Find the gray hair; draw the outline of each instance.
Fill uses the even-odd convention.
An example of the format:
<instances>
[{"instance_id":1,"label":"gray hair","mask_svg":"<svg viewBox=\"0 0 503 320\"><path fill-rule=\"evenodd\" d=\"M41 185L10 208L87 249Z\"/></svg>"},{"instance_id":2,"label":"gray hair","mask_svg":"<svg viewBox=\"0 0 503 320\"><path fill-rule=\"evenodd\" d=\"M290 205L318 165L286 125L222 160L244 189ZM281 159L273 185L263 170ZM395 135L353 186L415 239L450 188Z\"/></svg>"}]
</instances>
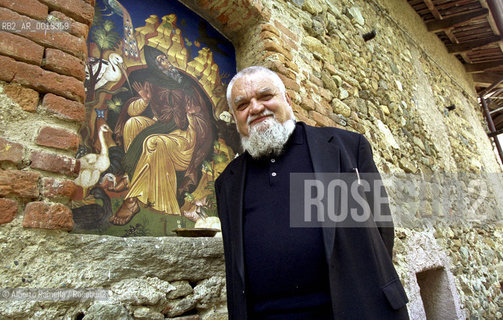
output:
<instances>
[{"instance_id":1,"label":"gray hair","mask_svg":"<svg viewBox=\"0 0 503 320\"><path fill-rule=\"evenodd\" d=\"M228 106L232 114L234 114L234 111L232 107L231 98L231 94L233 86L236 81L244 76L262 72L266 74L271 77L274 83L278 88L283 95L286 100L286 89L284 84L280 77L276 73L265 67L261 66L250 66L240 71L233 77L229 83L227 88L226 95Z\"/></svg>"}]
</instances>

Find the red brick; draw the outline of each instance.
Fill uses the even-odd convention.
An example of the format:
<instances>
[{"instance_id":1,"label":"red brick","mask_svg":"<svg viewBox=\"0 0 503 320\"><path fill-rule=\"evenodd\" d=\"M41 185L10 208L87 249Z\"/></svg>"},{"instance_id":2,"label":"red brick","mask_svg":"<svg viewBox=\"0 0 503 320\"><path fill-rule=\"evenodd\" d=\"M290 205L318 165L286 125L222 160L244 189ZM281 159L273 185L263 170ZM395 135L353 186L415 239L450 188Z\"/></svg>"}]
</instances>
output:
<instances>
[{"instance_id":1,"label":"red brick","mask_svg":"<svg viewBox=\"0 0 503 320\"><path fill-rule=\"evenodd\" d=\"M316 126L316 122L313 120L308 118L303 115L299 114L296 114L296 116L297 120L301 121L307 124L312 126Z\"/></svg>"},{"instance_id":2,"label":"red brick","mask_svg":"<svg viewBox=\"0 0 503 320\"><path fill-rule=\"evenodd\" d=\"M0 197L11 196L16 196L24 198L33 199L39 197L38 182L41 173L29 171L13 170L0 170Z\"/></svg>"},{"instance_id":3,"label":"red brick","mask_svg":"<svg viewBox=\"0 0 503 320\"><path fill-rule=\"evenodd\" d=\"M17 164L21 162L23 157L23 146L20 144L12 142L0 137L0 162L6 161L12 163Z\"/></svg>"},{"instance_id":4,"label":"red brick","mask_svg":"<svg viewBox=\"0 0 503 320\"><path fill-rule=\"evenodd\" d=\"M217 22L218 21L223 25L225 25L229 20L229 16L227 14L223 13L219 15L216 18Z\"/></svg>"},{"instance_id":5,"label":"red brick","mask_svg":"<svg viewBox=\"0 0 503 320\"><path fill-rule=\"evenodd\" d=\"M279 53L285 56L288 60L292 60L293 58L292 54L286 49L282 46L276 42L269 40L265 40L264 42L263 40L264 49L268 51L278 52Z\"/></svg>"},{"instance_id":6,"label":"red brick","mask_svg":"<svg viewBox=\"0 0 503 320\"><path fill-rule=\"evenodd\" d=\"M72 101L56 95L50 93L45 95L42 102L42 106L48 111L55 114L58 118L66 120L81 122L85 120L85 108L83 104L78 102Z\"/></svg>"},{"instance_id":7,"label":"red brick","mask_svg":"<svg viewBox=\"0 0 503 320\"><path fill-rule=\"evenodd\" d=\"M329 102L323 99L317 104L316 105L315 110L321 113L322 114L328 114L331 110L332 112L332 107Z\"/></svg>"},{"instance_id":8,"label":"red brick","mask_svg":"<svg viewBox=\"0 0 503 320\"><path fill-rule=\"evenodd\" d=\"M287 60L283 55L278 55L278 60L284 64L286 65L286 67L298 73L299 73L299 70L297 65L291 61Z\"/></svg>"},{"instance_id":9,"label":"red brick","mask_svg":"<svg viewBox=\"0 0 503 320\"><path fill-rule=\"evenodd\" d=\"M48 5L51 10L57 10L78 21L86 24L90 26L92 23L94 16L94 7L90 4L84 1L80 0L39 0Z\"/></svg>"},{"instance_id":10,"label":"red brick","mask_svg":"<svg viewBox=\"0 0 503 320\"><path fill-rule=\"evenodd\" d=\"M52 11L51 10L50 15L55 17L61 21L70 23L70 28L69 32L73 35L82 38L87 39L89 31L89 27L85 24L78 22L62 13L63 12L56 11Z\"/></svg>"},{"instance_id":11,"label":"red brick","mask_svg":"<svg viewBox=\"0 0 503 320\"><path fill-rule=\"evenodd\" d=\"M0 54L12 57L12 58L34 64L39 65L41 64L43 56L44 48L36 43L30 40L15 34L10 33L6 32L0 31Z\"/></svg>"},{"instance_id":12,"label":"red brick","mask_svg":"<svg viewBox=\"0 0 503 320\"><path fill-rule=\"evenodd\" d=\"M208 0L197 0L197 3L198 7L205 9L208 9L212 3L213 4L214 4L213 0L212 1Z\"/></svg>"},{"instance_id":13,"label":"red brick","mask_svg":"<svg viewBox=\"0 0 503 320\"><path fill-rule=\"evenodd\" d=\"M5 7L22 14L40 20L45 20L48 14L48 7L36 0L0 0L0 6Z\"/></svg>"},{"instance_id":14,"label":"red brick","mask_svg":"<svg viewBox=\"0 0 503 320\"><path fill-rule=\"evenodd\" d=\"M286 47L287 47L291 50L298 50L298 45L290 39L284 36L280 38L284 41Z\"/></svg>"},{"instance_id":15,"label":"red brick","mask_svg":"<svg viewBox=\"0 0 503 320\"><path fill-rule=\"evenodd\" d=\"M10 83L4 86L4 93L8 96L24 110L30 112L35 112L38 105L39 99L39 93L32 89L26 88L16 83Z\"/></svg>"},{"instance_id":16,"label":"red brick","mask_svg":"<svg viewBox=\"0 0 503 320\"><path fill-rule=\"evenodd\" d=\"M260 33L260 37L262 40L269 39L274 41L278 41L279 37L273 33L268 31L263 31Z\"/></svg>"},{"instance_id":17,"label":"red brick","mask_svg":"<svg viewBox=\"0 0 503 320\"><path fill-rule=\"evenodd\" d=\"M36 144L48 147L65 150L76 150L78 146L79 142L79 138L77 134L67 131L67 130L50 127L44 127L40 129L40 130L38 135L36 139Z\"/></svg>"},{"instance_id":18,"label":"red brick","mask_svg":"<svg viewBox=\"0 0 503 320\"><path fill-rule=\"evenodd\" d=\"M310 111L309 113L311 118L317 123L323 126L328 127L334 127L336 123L328 117L316 111Z\"/></svg>"},{"instance_id":19,"label":"red brick","mask_svg":"<svg viewBox=\"0 0 503 320\"><path fill-rule=\"evenodd\" d=\"M65 75L72 76L84 82L85 76L85 68L84 63L82 60L62 51L55 49L47 48L45 51L45 58L42 66L46 69L57 72Z\"/></svg>"},{"instance_id":20,"label":"red brick","mask_svg":"<svg viewBox=\"0 0 503 320\"><path fill-rule=\"evenodd\" d=\"M80 169L80 164L76 159L64 156L38 151L32 153L30 160L31 162L30 168L37 169L57 173L63 174L69 176L76 177Z\"/></svg>"},{"instance_id":21,"label":"red brick","mask_svg":"<svg viewBox=\"0 0 503 320\"><path fill-rule=\"evenodd\" d=\"M333 96L332 92L322 87L320 87L319 92L323 99L324 98L326 100L331 101L333 97Z\"/></svg>"},{"instance_id":22,"label":"red brick","mask_svg":"<svg viewBox=\"0 0 503 320\"><path fill-rule=\"evenodd\" d=\"M310 81L303 81L302 85L303 85L304 88L310 92L316 95L320 95L319 91L319 87L315 85Z\"/></svg>"},{"instance_id":23,"label":"red brick","mask_svg":"<svg viewBox=\"0 0 503 320\"><path fill-rule=\"evenodd\" d=\"M299 104L301 102L301 98L299 94L296 92L292 90L286 89L286 92L289 96L293 103Z\"/></svg>"},{"instance_id":24,"label":"red brick","mask_svg":"<svg viewBox=\"0 0 503 320\"><path fill-rule=\"evenodd\" d=\"M74 227L71 210L63 204L55 203L57 204L50 204L38 201L29 203L26 205L22 225L26 228L39 228L57 230L61 229L62 230L71 231Z\"/></svg>"},{"instance_id":25,"label":"red brick","mask_svg":"<svg viewBox=\"0 0 503 320\"><path fill-rule=\"evenodd\" d=\"M315 105L314 102L310 96L306 96L308 97L302 97L302 101L300 105L303 109L308 110L313 110L315 109Z\"/></svg>"},{"instance_id":26,"label":"red brick","mask_svg":"<svg viewBox=\"0 0 503 320\"><path fill-rule=\"evenodd\" d=\"M18 62L17 72L13 80L13 81L34 89L40 92L45 93L49 92L57 94L79 102L83 102L85 95L84 85L82 81L80 81L75 78L44 70L40 67L20 62Z\"/></svg>"},{"instance_id":27,"label":"red brick","mask_svg":"<svg viewBox=\"0 0 503 320\"><path fill-rule=\"evenodd\" d=\"M323 86L323 82L322 80L311 73L309 76L309 80L315 84L315 85L320 87L321 89Z\"/></svg>"},{"instance_id":28,"label":"red brick","mask_svg":"<svg viewBox=\"0 0 503 320\"><path fill-rule=\"evenodd\" d=\"M280 33L273 25L269 24L262 24L261 26L262 32L263 32L267 31L272 33L278 36L279 38L280 34Z\"/></svg>"},{"instance_id":29,"label":"red brick","mask_svg":"<svg viewBox=\"0 0 503 320\"><path fill-rule=\"evenodd\" d=\"M247 0L245 6L246 7L251 7L256 10L252 10L252 19L256 19L258 16L261 21L270 21L271 17L271 13L267 6L266 6L260 1L251 0Z\"/></svg>"},{"instance_id":30,"label":"red brick","mask_svg":"<svg viewBox=\"0 0 503 320\"><path fill-rule=\"evenodd\" d=\"M8 223L12 221L16 215L18 211L18 202L14 200L10 199L0 198L0 224L3 224Z\"/></svg>"},{"instance_id":31,"label":"red brick","mask_svg":"<svg viewBox=\"0 0 503 320\"><path fill-rule=\"evenodd\" d=\"M264 65L273 71L274 71L283 75L288 78L293 80L296 78L296 74L292 72L292 71L288 69L280 62L276 60L267 60Z\"/></svg>"},{"instance_id":32,"label":"red brick","mask_svg":"<svg viewBox=\"0 0 503 320\"><path fill-rule=\"evenodd\" d=\"M83 59L87 56L87 48L85 39L74 36L67 32L61 31L56 31L52 32L46 31L42 31L38 32L36 26L40 24L40 22L23 15L21 15L9 9L0 7L0 21L16 21L20 23L30 23L30 30L24 30L19 29L18 35L22 36L46 47L56 48L68 52L77 57Z\"/></svg>"},{"instance_id":33,"label":"red brick","mask_svg":"<svg viewBox=\"0 0 503 320\"><path fill-rule=\"evenodd\" d=\"M211 10L217 12L221 12L230 11L229 9L228 11L230 4L231 6L230 1L226 0L222 1L213 1L213 2L210 7Z\"/></svg>"},{"instance_id":34,"label":"red brick","mask_svg":"<svg viewBox=\"0 0 503 320\"><path fill-rule=\"evenodd\" d=\"M72 182L74 181L49 178L42 178L42 190L41 192L43 196L52 200L57 200L59 201L64 200L66 201L70 199L78 187Z\"/></svg>"},{"instance_id":35,"label":"red brick","mask_svg":"<svg viewBox=\"0 0 503 320\"><path fill-rule=\"evenodd\" d=\"M293 90L298 92L300 90L300 86L295 82L295 80L290 79L281 74L278 74L278 75L281 79L285 85L286 88L289 89Z\"/></svg>"},{"instance_id":36,"label":"red brick","mask_svg":"<svg viewBox=\"0 0 503 320\"><path fill-rule=\"evenodd\" d=\"M289 29L279 22L275 20L274 23L275 26L284 34L290 38L294 41L298 41L298 36Z\"/></svg>"},{"instance_id":37,"label":"red brick","mask_svg":"<svg viewBox=\"0 0 503 320\"><path fill-rule=\"evenodd\" d=\"M17 64L15 60L9 57L3 56L0 55L0 80L11 82L15 75L17 71Z\"/></svg>"},{"instance_id":38,"label":"red brick","mask_svg":"<svg viewBox=\"0 0 503 320\"><path fill-rule=\"evenodd\" d=\"M295 108L292 107L296 115L300 115L305 117L309 117L309 115L308 111L305 110L300 107L297 106L299 105L295 105Z\"/></svg>"}]
</instances>

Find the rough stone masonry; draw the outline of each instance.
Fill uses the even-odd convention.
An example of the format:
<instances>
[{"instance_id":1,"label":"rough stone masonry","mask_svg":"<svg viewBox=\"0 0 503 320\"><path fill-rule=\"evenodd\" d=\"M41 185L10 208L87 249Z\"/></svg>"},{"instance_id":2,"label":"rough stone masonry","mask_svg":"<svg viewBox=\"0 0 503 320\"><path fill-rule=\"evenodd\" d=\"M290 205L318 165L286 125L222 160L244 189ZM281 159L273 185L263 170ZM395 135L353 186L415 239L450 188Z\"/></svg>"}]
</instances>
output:
<instances>
[{"instance_id":1,"label":"rough stone masonry","mask_svg":"<svg viewBox=\"0 0 503 320\"><path fill-rule=\"evenodd\" d=\"M425 183L421 193L406 189L403 183L394 182L387 186L398 227L394 259L410 299L409 307L412 319L423 319L432 312L445 312L453 319L502 319L503 244L501 179L497 177L483 190L469 181L487 181L502 171L485 131L485 126L471 79L462 66L433 34L428 33L422 21L404 0L274 0L182 0L185 4L217 27L235 46L239 69L252 64L266 65L280 74L293 100L296 117L310 125L339 127L365 134L373 146L375 160L383 174L418 178L437 177ZM219 239L123 238L67 234L74 227L68 203L75 187L72 181L79 170L79 162L74 157L78 129L85 117L83 80L86 57L86 40L93 17L94 0L0 0L0 21L14 20L34 23L40 20L70 21L72 29L57 34L0 32L0 221L0 288L103 288L111 294L108 300L54 302L30 300L0 301L0 319L226 319L223 250ZM475 214L475 219L457 221L453 224L431 223L431 217L462 216L466 209ZM440 270L438 288L431 296L423 294L426 283L430 287L432 270ZM361 36L374 29L377 37L367 42ZM441 179L462 173L452 185ZM446 301L447 309L434 306L437 300ZM456 110L447 112L445 106L456 104Z\"/></svg>"}]
</instances>

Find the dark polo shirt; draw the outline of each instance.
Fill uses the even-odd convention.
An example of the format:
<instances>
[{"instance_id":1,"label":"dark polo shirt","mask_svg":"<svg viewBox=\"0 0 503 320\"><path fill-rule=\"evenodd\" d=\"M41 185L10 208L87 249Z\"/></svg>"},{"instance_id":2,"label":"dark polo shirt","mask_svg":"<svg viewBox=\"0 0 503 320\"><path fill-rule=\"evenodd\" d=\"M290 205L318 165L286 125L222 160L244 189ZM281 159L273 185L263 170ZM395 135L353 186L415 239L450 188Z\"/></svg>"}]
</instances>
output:
<instances>
[{"instance_id":1,"label":"dark polo shirt","mask_svg":"<svg viewBox=\"0 0 503 320\"><path fill-rule=\"evenodd\" d=\"M297 125L285 147L284 153L280 157L256 160L247 155L247 172L245 188L244 209L244 251L247 287L247 297L251 319L314 320L327 320L332 318L328 272L321 229L317 228L291 228L289 224L289 190L290 172L312 172L313 170L303 126Z\"/></svg>"}]
</instances>

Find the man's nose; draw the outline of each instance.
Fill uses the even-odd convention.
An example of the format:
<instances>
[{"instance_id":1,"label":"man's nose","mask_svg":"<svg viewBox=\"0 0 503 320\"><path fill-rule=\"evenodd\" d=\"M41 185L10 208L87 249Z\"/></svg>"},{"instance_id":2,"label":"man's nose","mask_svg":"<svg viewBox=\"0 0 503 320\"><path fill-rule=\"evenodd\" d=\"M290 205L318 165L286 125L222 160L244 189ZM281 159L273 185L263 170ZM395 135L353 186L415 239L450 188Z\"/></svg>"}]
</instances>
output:
<instances>
[{"instance_id":1,"label":"man's nose","mask_svg":"<svg viewBox=\"0 0 503 320\"><path fill-rule=\"evenodd\" d=\"M250 103L251 105L251 113L253 114L257 114L261 113L264 109L264 105L255 99L251 99Z\"/></svg>"}]
</instances>

